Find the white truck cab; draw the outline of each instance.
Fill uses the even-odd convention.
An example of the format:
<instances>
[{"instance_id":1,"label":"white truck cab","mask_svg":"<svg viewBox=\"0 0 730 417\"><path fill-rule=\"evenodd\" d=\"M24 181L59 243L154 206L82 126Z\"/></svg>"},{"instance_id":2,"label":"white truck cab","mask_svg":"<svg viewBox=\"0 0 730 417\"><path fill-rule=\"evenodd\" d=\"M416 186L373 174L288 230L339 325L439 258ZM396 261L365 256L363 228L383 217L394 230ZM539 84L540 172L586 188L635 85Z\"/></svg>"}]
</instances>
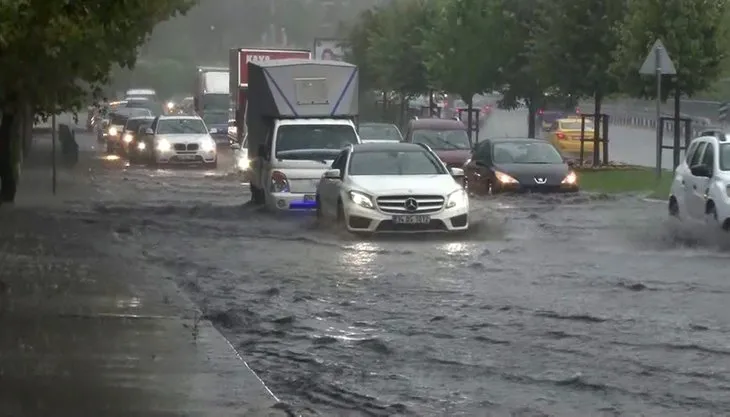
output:
<instances>
[{"instance_id":1,"label":"white truck cab","mask_svg":"<svg viewBox=\"0 0 730 417\"><path fill-rule=\"evenodd\" d=\"M246 156L252 202L276 210L312 210L316 208L316 189L322 176L342 149L360 142L356 126L358 96L357 67L350 64L333 61L318 61L295 59L284 59L249 63L249 95L245 117L246 122L245 151L241 149L238 153Z\"/></svg>"}]
</instances>

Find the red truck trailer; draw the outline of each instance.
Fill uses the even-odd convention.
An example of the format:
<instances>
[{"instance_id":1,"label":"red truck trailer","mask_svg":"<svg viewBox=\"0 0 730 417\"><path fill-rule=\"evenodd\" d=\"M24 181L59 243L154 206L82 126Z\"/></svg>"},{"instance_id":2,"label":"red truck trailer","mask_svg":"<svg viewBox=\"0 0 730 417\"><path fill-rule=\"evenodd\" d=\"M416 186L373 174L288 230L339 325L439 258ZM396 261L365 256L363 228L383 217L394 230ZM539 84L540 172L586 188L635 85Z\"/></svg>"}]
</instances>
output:
<instances>
[{"instance_id":1,"label":"red truck trailer","mask_svg":"<svg viewBox=\"0 0 730 417\"><path fill-rule=\"evenodd\" d=\"M244 133L244 114L247 98L246 94L248 89L248 62L265 61L279 59L290 59L294 58L303 59L311 59L311 51L307 50L287 49L247 48L234 48L230 50L229 57L230 87L231 101L234 105L235 119L236 119L237 141L241 143Z\"/></svg>"}]
</instances>

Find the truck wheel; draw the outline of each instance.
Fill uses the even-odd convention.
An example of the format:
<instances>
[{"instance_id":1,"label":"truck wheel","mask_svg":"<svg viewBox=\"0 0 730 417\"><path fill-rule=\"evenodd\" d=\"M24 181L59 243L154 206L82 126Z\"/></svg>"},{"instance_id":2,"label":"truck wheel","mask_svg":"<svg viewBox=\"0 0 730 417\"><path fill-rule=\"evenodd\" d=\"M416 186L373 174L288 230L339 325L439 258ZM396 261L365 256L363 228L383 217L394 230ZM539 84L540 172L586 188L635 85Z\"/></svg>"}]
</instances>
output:
<instances>
[{"instance_id":1,"label":"truck wheel","mask_svg":"<svg viewBox=\"0 0 730 417\"><path fill-rule=\"evenodd\" d=\"M259 188L252 185L250 185L251 193L251 202L257 205L263 205L265 202L265 196L263 190L259 189Z\"/></svg>"}]
</instances>

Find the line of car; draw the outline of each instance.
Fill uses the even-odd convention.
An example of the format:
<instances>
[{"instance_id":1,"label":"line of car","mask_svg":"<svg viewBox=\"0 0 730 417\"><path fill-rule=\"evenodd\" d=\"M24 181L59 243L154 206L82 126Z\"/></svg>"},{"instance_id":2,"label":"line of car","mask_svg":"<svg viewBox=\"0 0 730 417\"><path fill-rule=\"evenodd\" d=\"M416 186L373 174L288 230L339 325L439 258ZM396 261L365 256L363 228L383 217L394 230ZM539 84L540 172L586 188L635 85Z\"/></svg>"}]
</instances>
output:
<instances>
[{"instance_id":1,"label":"line of car","mask_svg":"<svg viewBox=\"0 0 730 417\"><path fill-rule=\"evenodd\" d=\"M142 110L121 112L118 110L110 115L109 124L99 139L106 144L106 150L108 154L117 154L127 157L130 163L162 165L170 164L201 165L211 168L216 168L218 160L217 145L204 121L200 117L191 115L155 116Z\"/></svg>"},{"instance_id":2,"label":"line of car","mask_svg":"<svg viewBox=\"0 0 730 417\"><path fill-rule=\"evenodd\" d=\"M284 124L267 143L279 164L288 161L298 167L295 171L302 175L292 178L275 169L266 174L265 165L249 159L248 143L234 144L238 169L250 176L270 179L270 187L252 187L252 202L277 210L313 209L321 219L333 219L352 232L388 232L461 231L469 228L469 194L489 194L507 191L558 192L573 192L579 189L577 175L552 143L538 139L516 138L492 138L472 145L463 123L457 120L433 118L410 121L404 135L395 125L379 123L360 123L357 135L338 135L345 140L336 148L325 147L318 136L335 138L335 128L323 126L315 130L318 138L311 143L299 136L289 145ZM310 178L305 171L311 171L314 176ZM315 158L320 164L311 165Z\"/></svg>"}]
</instances>

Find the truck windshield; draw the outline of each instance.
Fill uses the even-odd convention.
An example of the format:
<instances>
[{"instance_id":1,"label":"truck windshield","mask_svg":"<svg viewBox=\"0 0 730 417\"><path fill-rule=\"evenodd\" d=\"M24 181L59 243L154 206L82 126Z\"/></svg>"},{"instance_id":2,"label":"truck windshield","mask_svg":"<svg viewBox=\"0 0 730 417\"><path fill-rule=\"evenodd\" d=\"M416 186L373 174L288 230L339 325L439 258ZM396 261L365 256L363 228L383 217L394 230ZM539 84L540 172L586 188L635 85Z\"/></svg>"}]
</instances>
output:
<instances>
[{"instance_id":1,"label":"truck windshield","mask_svg":"<svg viewBox=\"0 0 730 417\"><path fill-rule=\"evenodd\" d=\"M179 118L179 119L160 119L157 126L157 134L208 134L207 130L202 120L198 119Z\"/></svg>"},{"instance_id":2,"label":"truck windshield","mask_svg":"<svg viewBox=\"0 0 730 417\"><path fill-rule=\"evenodd\" d=\"M352 126L346 125L306 124L308 125L288 125L280 126L277 132L275 154L278 159L308 159L306 154L338 151L344 147L349 145L358 143L357 136Z\"/></svg>"}]
</instances>

